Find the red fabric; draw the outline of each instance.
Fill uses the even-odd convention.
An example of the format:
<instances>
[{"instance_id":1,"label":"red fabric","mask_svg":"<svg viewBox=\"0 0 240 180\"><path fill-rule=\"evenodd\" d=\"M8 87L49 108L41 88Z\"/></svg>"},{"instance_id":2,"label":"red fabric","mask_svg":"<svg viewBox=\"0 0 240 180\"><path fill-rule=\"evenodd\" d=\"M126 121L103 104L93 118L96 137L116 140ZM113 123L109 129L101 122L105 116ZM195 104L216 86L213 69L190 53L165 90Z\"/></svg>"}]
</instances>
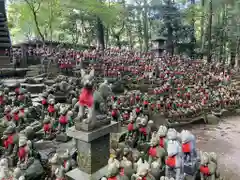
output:
<instances>
[{"instance_id":1,"label":"red fabric","mask_svg":"<svg viewBox=\"0 0 240 180\"><path fill-rule=\"evenodd\" d=\"M4 103L4 97L2 96L0 96L0 105L3 105Z\"/></svg>"},{"instance_id":2,"label":"red fabric","mask_svg":"<svg viewBox=\"0 0 240 180\"><path fill-rule=\"evenodd\" d=\"M142 180L147 180L147 179L146 175L145 177L142 177Z\"/></svg>"},{"instance_id":3,"label":"red fabric","mask_svg":"<svg viewBox=\"0 0 240 180\"><path fill-rule=\"evenodd\" d=\"M200 166L200 172L204 174L205 175L210 175L210 174L208 166Z\"/></svg>"},{"instance_id":4,"label":"red fabric","mask_svg":"<svg viewBox=\"0 0 240 180\"><path fill-rule=\"evenodd\" d=\"M136 113L139 113L140 112L140 108L136 108Z\"/></svg>"},{"instance_id":5,"label":"red fabric","mask_svg":"<svg viewBox=\"0 0 240 180\"><path fill-rule=\"evenodd\" d=\"M26 153L25 146L21 147L20 147L18 151L18 157L21 159L19 160L24 160L26 155Z\"/></svg>"},{"instance_id":6,"label":"red fabric","mask_svg":"<svg viewBox=\"0 0 240 180\"><path fill-rule=\"evenodd\" d=\"M48 112L51 113L55 112L55 110L54 105L50 104L48 107Z\"/></svg>"},{"instance_id":7,"label":"red fabric","mask_svg":"<svg viewBox=\"0 0 240 180\"><path fill-rule=\"evenodd\" d=\"M111 113L112 117L116 117L117 115L117 110L114 109L114 111L113 109Z\"/></svg>"},{"instance_id":8,"label":"red fabric","mask_svg":"<svg viewBox=\"0 0 240 180\"><path fill-rule=\"evenodd\" d=\"M19 119L18 113L14 113L14 115L13 116L15 121L18 121Z\"/></svg>"},{"instance_id":9,"label":"red fabric","mask_svg":"<svg viewBox=\"0 0 240 180\"><path fill-rule=\"evenodd\" d=\"M67 118L66 116L62 115L61 115L59 119L60 124L67 124L68 123Z\"/></svg>"},{"instance_id":10,"label":"red fabric","mask_svg":"<svg viewBox=\"0 0 240 180\"><path fill-rule=\"evenodd\" d=\"M43 104L41 105L46 105L47 104L47 100L44 98L41 103Z\"/></svg>"},{"instance_id":11,"label":"red fabric","mask_svg":"<svg viewBox=\"0 0 240 180\"><path fill-rule=\"evenodd\" d=\"M157 152L156 147L151 147L148 152L149 156L154 157L156 157L157 156Z\"/></svg>"},{"instance_id":12,"label":"red fabric","mask_svg":"<svg viewBox=\"0 0 240 180\"><path fill-rule=\"evenodd\" d=\"M20 112L23 113L24 113L24 108L20 109Z\"/></svg>"},{"instance_id":13,"label":"red fabric","mask_svg":"<svg viewBox=\"0 0 240 180\"><path fill-rule=\"evenodd\" d=\"M138 130L145 135L147 135L147 132L145 127L142 127Z\"/></svg>"},{"instance_id":14,"label":"red fabric","mask_svg":"<svg viewBox=\"0 0 240 180\"><path fill-rule=\"evenodd\" d=\"M113 176L115 177L109 177L108 180L117 180L117 176Z\"/></svg>"},{"instance_id":15,"label":"red fabric","mask_svg":"<svg viewBox=\"0 0 240 180\"><path fill-rule=\"evenodd\" d=\"M13 145L14 144L13 140L14 142L14 134L10 135L9 134L7 141L8 141L8 145Z\"/></svg>"},{"instance_id":16,"label":"red fabric","mask_svg":"<svg viewBox=\"0 0 240 180\"><path fill-rule=\"evenodd\" d=\"M79 97L79 101L80 105L89 107L89 108L93 106L94 99L93 98L93 93L92 91L85 88L83 88L81 93Z\"/></svg>"},{"instance_id":17,"label":"red fabric","mask_svg":"<svg viewBox=\"0 0 240 180\"><path fill-rule=\"evenodd\" d=\"M165 138L164 137L160 137L159 145L163 148L164 148L164 144Z\"/></svg>"},{"instance_id":18,"label":"red fabric","mask_svg":"<svg viewBox=\"0 0 240 180\"><path fill-rule=\"evenodd\" d=\"M166 165L170 167L175 167L176 163L176 161L175 156L171 157L168 157L166 160Z\"/></svg>"},{"instance_id":19,"label":"red fabric","mask_svg":"<svg viewBox=\"0 0 240 180\"><path fill-rule=\"evenodd\" d=\"M8 149L8 144L9 146L7 138L5 141L4 139L3 145L4 143L4 148L7 149Z\"/></svg>"},{"instance_id":20,"label":"red fabric","mask_svg":"<svg viewBox=\"0 0 240 180\"><path fill-rule=\"evenodd\" d=\"M23 95L19 95L18 98L18 100L22 101L23 99L24 101L25 96Z\"/></svg>"},{"instance_id":21,"label":"red fabric","mask_svg":"<svg viewBox=\"0 0 240 180\"><path fill-rule=\"evenodd\" d=\"M144 100L143 104L146 105L148 105L148 101Z\"/></svg>"},{"instance_id":22,"label":"red fabric","mask_svg":"<svg viewBox=\"0 0 240 180\"><path fill-rule=\"evenodd\" d=\"M47 123L43 125L43 128L45 132L49 132L51 128L50 123Z\"/></svg>"},{"instance_id":23,"label":"red fabric","mask_svg":"<svg viewBox=\"0 0 240 180\"><path fill-rule=\"evenodd\" d=\"M129 118L129 114L128 113L124 113L126 114L123 114L123 118L126 120L130 119Z\"/></svg>"},{"instance_id":24,"label":"red fabric","mask_svg":"<svg viewBox=\"0 0 240 180\"><path fill-rule=\"evenodd\" d=\"M140 96L136 96L136 100L139 101L140 100Z\"/></svg>"},{"instance_id":25,"label":"red fabric","mask_svg":"<svg viewBox=\"0 0 240 180\"><path fill-rule=\"evenodd\" d=\"M129 123L128 126L128 131L133 131L134 129L133 123Z\"/></svg>"},{"instance_id":26,"label":"red fabric","mask_svg":"<svg viewBox=\"0 0 240 180\"><path fill-rule=\"evenodd\" d=\"M20 90L20 88L16 88L15 91L16 94L19 94Z\"/></svg>"},{"instance_id":27,"label":"red fabric","mask_svg":"<svg viewBox=\"0 0 240 180\"><path fill-rule=\"evenodd\" d=\"M63 163L64 168L66 168L67 161L65 159L64 161L64 165Z\"/></svg>"},{"instance_id":28,"label":"red fabric","mask_svg":"<svg viewBox=\"0 0 240 180\"><path fill-rule=\"evenodd\" d=\"M184 143L186 144L182 144L182 151L185 153L190 153L191 151L191 147L190 143Z\"/></svg>"},{"instance_id":29,"label":"red fabric","mask_svg":"<svg viewBox=\"0 0 240 180\"><path fill-rule=\"evenodd\" d=\"M120 175L123 176L124 176L124 168L121 168L120 171Z\"/></svg>"}]
</instances>

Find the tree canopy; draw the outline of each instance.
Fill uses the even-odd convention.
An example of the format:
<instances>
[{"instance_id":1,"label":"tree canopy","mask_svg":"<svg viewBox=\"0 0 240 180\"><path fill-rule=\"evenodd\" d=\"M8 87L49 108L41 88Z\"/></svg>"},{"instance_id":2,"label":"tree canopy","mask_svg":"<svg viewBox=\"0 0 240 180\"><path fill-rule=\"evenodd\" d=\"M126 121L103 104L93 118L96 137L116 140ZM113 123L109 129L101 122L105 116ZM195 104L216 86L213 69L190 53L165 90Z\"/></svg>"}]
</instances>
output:
<instances>
[{"instance_id":1,"label":"tree canopy","mask_svg":"<svg viewBox=\"0 0 240 180\"><path fill-rule=\"evenodd\" d=\"M224 63L230 61L232 65L238 64L239 54L240 30L240 0L139 0L43 0L11 0L7 8L8 22L12 40L15 42L25 39L31 39L50 40L68 42L75 44L84 44L88 45L99 44L104 47L115 46L119 47L126 46L130 48L135 48L141 51L148 51L151 46L151 39L160 36L166 37L167 41L167 51L171 53L185 53L191 56L205 57L209 60L218 59Z\"/></svg>"}]
</instances>

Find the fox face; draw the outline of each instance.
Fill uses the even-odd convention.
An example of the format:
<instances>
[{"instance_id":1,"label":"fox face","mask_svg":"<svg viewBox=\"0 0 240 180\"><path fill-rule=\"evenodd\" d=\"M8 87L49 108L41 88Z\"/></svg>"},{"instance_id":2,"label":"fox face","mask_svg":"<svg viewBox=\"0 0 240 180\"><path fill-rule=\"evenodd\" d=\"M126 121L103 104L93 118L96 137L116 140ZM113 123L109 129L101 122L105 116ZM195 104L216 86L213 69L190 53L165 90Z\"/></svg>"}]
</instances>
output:
<instances>
[{"instance_id":1,"label":"fox face","mask_svg":"<svg viewBox=\"0 0 240 180\"><path fill-rule=\"evenodd\" d=\"M88 89L92 89L93 87L94 73L94 69L92 70L91 71L89 74L85 74L87 73L82 69L81 70L81 78L82 76L81 82L84 87Z\"/></svg>"}]
</instances>

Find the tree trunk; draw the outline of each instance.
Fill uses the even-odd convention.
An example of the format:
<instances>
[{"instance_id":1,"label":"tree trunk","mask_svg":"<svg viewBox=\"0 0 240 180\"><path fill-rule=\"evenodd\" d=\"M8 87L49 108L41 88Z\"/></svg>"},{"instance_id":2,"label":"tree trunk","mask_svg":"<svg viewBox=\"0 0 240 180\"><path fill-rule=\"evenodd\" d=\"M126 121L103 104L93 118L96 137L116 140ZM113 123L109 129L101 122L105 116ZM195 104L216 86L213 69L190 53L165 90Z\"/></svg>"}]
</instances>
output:
<instances>
[{"instance_id":1,"label":"tree trunk","mask_svg":"<svg viewBox=\"0 0 240 180\"><path fill-rule=\"evenodd\" d=\"M213 16L212 12L213 14L212 0L209 0L209 15L208 19L209 17L208 22L208 46L207 57L207 61L210 62L211 62L212 54L212 41L211 43L212 37L212 14Z\"/></svg>"},{"instance_id":2,"label":"tree trunk","mask_svg":"<svg viewBox=\"0 0 240 180\"><path fill-rule=\"evenodd\" d=\"M144 0L144 4L143 17L143 28L144 44L144 50L147 52L149 48L149 41L148 26L148 13L147 0Z\"/></svg>"},{"instance_id":3,"label":"tree trunk","mask_svg":"<svg viewBox=\"0 0 240 180\"><path fill-rule=\"evenodd\" d=\"M98 16L97 18L97 34L98 42L100 46L100 49L103 50L104 50L105 46L104 37L104 26L100 18Z\"/></svg>"},{"instance_id":4,"label":"tree trunk","mask_svg":"<svg viewBox=\"0 0 240 180\"><path fill-rule=\"evenodd\" d=\"M196 43L195 32L195 12L196 11L192 10L192 20L191 24L192 28L192 31L191 34L192 32L191 37L191 50L190 48L191 53L190 54L192 55L190 55L193 60L194 56L195 52L194 53ZM191 0L191 5L194 6L195 6L195 0Z\"/></svg>"}]
</instances>

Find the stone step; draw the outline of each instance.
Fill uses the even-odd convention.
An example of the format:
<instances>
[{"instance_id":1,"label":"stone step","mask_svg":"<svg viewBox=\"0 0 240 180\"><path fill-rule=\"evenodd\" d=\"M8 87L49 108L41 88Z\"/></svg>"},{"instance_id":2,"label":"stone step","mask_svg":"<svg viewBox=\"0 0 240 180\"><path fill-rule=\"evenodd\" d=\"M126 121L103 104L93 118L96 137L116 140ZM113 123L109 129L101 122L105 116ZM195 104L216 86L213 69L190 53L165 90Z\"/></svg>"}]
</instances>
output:
<instances>
[{"instance_id":1,"label":"stone step","mask_svg":"<svg viewBox=\"0 0 240 180\"><path fill-rule=\"evenodd\" d=\"M8 36L8 32L6 31L0 31L0 36Z\"/></svg>"},{"instance_id":2,"label":"stone step","mask_svg":"<svg viewBox=\"0 0 240 180\"><path fill-rule=\"evenodd\" d=\"M8 36L4 36L6 37L0 37L0 42L2 43L6 42L6 43L10 42L10 40Z\"/></svg>"},{"instance_id":3,"label":"stone step","mask_svg":"<svg viewBox=\"0 0 240 180\"><path fill-rule=\"evenodd\" d=\"M9 42L7 43L0 43L0 49L2 47L6 48L11 47L11 43Z\"/></svg>"}]
</instances>

